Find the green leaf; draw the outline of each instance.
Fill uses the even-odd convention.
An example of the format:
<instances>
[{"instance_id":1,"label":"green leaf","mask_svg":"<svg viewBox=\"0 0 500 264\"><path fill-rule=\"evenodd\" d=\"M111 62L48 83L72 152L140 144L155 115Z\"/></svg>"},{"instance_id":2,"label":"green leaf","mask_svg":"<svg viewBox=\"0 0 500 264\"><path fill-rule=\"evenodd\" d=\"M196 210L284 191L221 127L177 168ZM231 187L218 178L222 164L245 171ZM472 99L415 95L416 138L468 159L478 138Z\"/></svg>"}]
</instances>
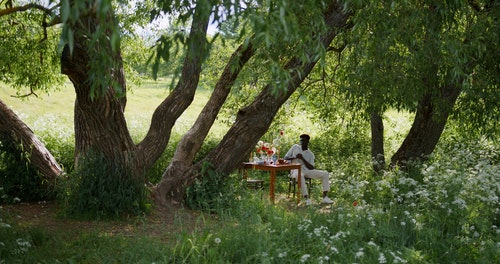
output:
<instances>
[{"instance_id":1,"label":"green leaf","mask_svg":"<svg viewBox=\"0 0 500 264\"><path fill-rule=\"evenodd\" d=\"M70 7L69 0L62 0L61 5L61 18L63 22L67 22L70 16Z\"/></svg>"}]
</instances>

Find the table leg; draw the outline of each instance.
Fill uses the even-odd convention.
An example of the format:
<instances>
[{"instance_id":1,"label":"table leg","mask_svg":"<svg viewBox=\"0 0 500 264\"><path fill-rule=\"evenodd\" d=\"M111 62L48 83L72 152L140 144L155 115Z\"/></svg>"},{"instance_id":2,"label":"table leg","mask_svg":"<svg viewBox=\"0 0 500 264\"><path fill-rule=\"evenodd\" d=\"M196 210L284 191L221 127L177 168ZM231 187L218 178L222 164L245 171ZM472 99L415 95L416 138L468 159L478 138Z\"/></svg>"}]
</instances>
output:
<instances>
[{"instance_id":1,"label":"table leg","mask_svg":"<svg viewBox=\"0 0 500 264\"><path fill-rule=\"evenodd\" d=\"M297 204L301 203L300 202L301 196L301 168L298 169L297 180L297 185L298 183L297 190L298 188L297 197Z\"/></svg>"},{"instance_id":2,"label":"table leg","mask_svg":"<svg viewBox=\"0 0 500 264\"><path fill-rule=\"evenodd\" d=\"M274 190L275 188L276 172L275 170L271 170L270 173L270 199L273 204L275 203L275 197Z\"/></svg>"}]
</instances>

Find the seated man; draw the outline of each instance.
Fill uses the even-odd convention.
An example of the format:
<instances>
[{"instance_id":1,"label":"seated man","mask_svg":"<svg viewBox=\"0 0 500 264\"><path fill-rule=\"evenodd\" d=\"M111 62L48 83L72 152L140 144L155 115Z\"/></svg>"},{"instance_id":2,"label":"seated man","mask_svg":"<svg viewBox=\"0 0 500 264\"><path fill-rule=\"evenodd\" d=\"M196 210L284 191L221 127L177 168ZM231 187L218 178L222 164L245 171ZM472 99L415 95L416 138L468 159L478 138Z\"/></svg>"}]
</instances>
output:
<instances>
[{"instance_id":1,"label":"seated man","mask_svg":"<svg viewBox=\"0 0 500 264\"><path fill-rule=\"evenodd\" d=\"M306 134L302 134L300 137L300 144L294 144L284 157L284 159L293 161L291 163L297 163L302 164L301 172L301 191L306 201L306 205L310 205L311 201L308 195L308 191L306 187L305 177L322 180L323 196L322 203L330 204L334 202L326 195L330 189L329 172L322 170L318 170L314 169L314 161L315 155L308 149L308 145L310 138L310 136ZM292 177L297 177L298 170L292 170Z\"/></svg>"}]
</instances>

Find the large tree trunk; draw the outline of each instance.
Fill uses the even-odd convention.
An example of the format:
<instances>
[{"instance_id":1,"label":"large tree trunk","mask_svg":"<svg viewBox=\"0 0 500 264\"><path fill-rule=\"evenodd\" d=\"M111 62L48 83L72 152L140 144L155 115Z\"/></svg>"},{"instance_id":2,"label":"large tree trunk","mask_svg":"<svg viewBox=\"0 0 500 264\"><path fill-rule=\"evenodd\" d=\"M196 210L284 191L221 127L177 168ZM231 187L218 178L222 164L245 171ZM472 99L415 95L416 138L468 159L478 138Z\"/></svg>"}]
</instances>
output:
<instances>
[{"instance_id":1,"label":"large tree trunk","mask_svg":"<svg viewBox=\"0 0 500 264\"><path fill-rule=\"evenodd\" d=\"M61 168L55 159L40 140L36 137L31 129L21 120L18 117L9 107L0 100L0 139L8 140L17 144L22 145L23 150L29 153L30 160L29 161L31 165L38 169L49 184L53 183L56 178L63 173Z\"/></svg>"},{"instance_id":2,"label":"large tree trunk","mask_svg":"<svg viewBox=\"0 0 500 264\"><path fill-rule=\"evenodd\" d=\"M452 85L442 87L438 96L434 96L430 93L424 94L420 100L418 106L414 121L408 134L399 149L391 158L391 166L393 167L398 165L404 167L410 161L416 159L426 159L434 150L445 127L449 115L460 93L460 88Z\"/></svg>"},{"instance_id":3,"label":"large tree trunk","mask_svg":"<svg viewBox=\"0 0 500 264\"><path fill-rule=\"evenodd\" d=\"M99 43L99 47L92 47L90 43L92 37L101 22L97 17L96 10L92 9L81 17L80 23L76 23L72 28L74 32L74 47L72 53L66 45L61 58L61 72L67 75L74 85L76 96L74 111L75 139L75 168L78 169L78 165L81 158L86 158L90 152L100 155L104 155L107 159L114 162L116 167L129 172L134 179L145 181L139 178L145 173L140 160L141 156L137 154L136 147L128 131L124 115L126 86L122 66L120 51L110 52L110 43ZM101 69L109 74L109 84L102 84L96 85L91 70L91 64L95 58L96 49L103 53L99 56L111 56L115 63L109 68Z\"/></svg>"},{"instance_id":4,"label":"large tree trunk","mask_svg":"<svg viewBox=\"0 0 500 264\"><path fill-rule=\"evenodd\" d=\"M166 201L166 195L171 196L178 201L183 199L186 188L192 184L197 178L202 177L200 171L203 162L207 161L214 165L214 170L222 175L227 175L239 167L241 163L253 149L255 144L261 136L265 134L278 110L303 81L314 67L317 61L304 62L297 58L291 58L285 66L285 69L292 71L292 78L286 90L275 93L275 89L272 85L268 85L256 98L251 104L239 111L235 122L221 141L209 154L205 159L193 165L183 163L181 171L174 170L176 173L167 171L163 180L164 184L160 185L157 193L162 196L156 197L161 201ZM326 25L328 29L326 33L320 39L322 45L326 47L330 44L341 28L346 26L348 16L343 9L342 5L335 1L328 8L324 15ZM170 181L169 177L176 177Z\"/></svg>"},{"instance_id":5,"label":"large tree trunk","mask_svg":"<svg viewBox=\"0 0 500 264\"><path fill-rule=\"evenodd\" d=\"M384 128L382 116L376 112L372 112L370 116L371 134L371 148L372 162L372 166L375 172L379 172L385 169L385 164L384 141Z\"/></svg>"}]
</instances>

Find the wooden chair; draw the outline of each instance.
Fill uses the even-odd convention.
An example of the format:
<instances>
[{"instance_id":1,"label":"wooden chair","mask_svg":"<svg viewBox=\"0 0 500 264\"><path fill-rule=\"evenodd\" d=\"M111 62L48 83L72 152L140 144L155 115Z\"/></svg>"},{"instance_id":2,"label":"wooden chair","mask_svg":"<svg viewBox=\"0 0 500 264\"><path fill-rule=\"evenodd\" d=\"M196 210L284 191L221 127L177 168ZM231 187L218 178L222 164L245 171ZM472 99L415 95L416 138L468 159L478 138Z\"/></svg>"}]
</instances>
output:
<instances>
[{"instance_id":1,"label":"wooden chair","mask_svg":"<svg viewBox=\"0 0 500 264\"><path fill-rule=\"evenodd\" d=\"M248 179L248 178L246 179L247 189L259 190L263 190L264 188L264 180L252 179Z\"/></svg>"},{"instance_id":2,"label":"wooden chair","mask_svg":"<svg viewBox=\"0 0 500 264\"><path fill-rule=\"evenodd\" d=\"M290 198L290 193L293 186L293 198L295 198L296 192L296 187L298 184L297 179L293 177L290 175L288 175L289 179L289 181L288 196L286 197ZM311 194L312 186L312 178L305 177L305 179L308 190L309 195ZM299 186L298 188L300 188Z\"/></svg>"},{"instance_id":3,"label":"wooden chair","mask_svg":"<svg viewBox=\"0 0 500 264\"><path fill-rule=\"evenodd\" d=\"M259 190L263 190L264 188L264 180L248 178L247 171L243 168L239 170L243 173L243 180L245 180L247 189Z\"/></svg>"}]
</instances>

